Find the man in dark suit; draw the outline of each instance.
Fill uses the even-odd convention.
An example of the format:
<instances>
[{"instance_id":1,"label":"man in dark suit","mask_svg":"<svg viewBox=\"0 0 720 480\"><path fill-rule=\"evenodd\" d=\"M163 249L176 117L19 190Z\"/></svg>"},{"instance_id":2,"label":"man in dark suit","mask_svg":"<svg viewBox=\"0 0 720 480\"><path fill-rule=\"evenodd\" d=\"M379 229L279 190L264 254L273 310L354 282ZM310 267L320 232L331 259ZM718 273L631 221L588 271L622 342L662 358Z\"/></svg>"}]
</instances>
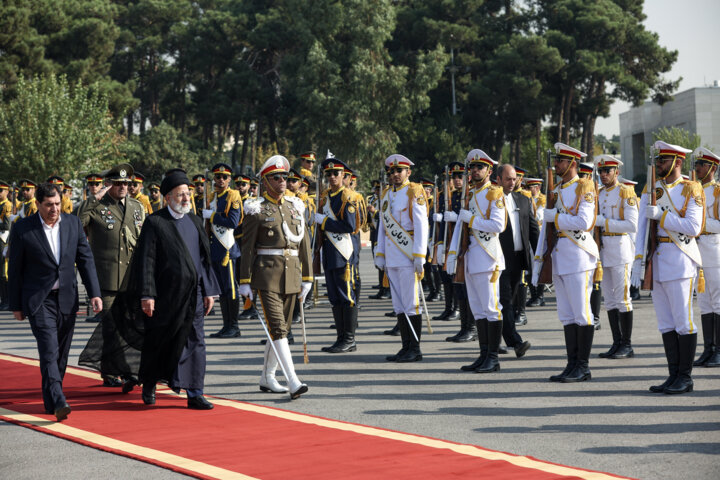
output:
<instances>
[{"instance_id":1,"label":"man in dark suit","mask_svg":"<svg viewBox=\"0 0 720 480\"><path fill-rule=\"evenodd\" d=\"M78 308L78 289L75 269L76 265L86 287L94 313L102 310L102 301L92 253L86 239L80 220L73 215L61 213L61 201L62 193L58 186L46 183L39 186L36 192L37 213L19 220L11 230L9 254L9 277L14 280L9 286L10 309L19 322L28 317L32 331L37 342L42 379L42 391L45 410L48 414L54 413L58 421L64 420L71 411L62 390L62 386Z\"/></svg>"},{"instance_id":2,"label":"man in dark suit","mask_svg":"<svg viewBox=\"0 0 720 480\"><path fill-rule=\"evenodd\" d=\"M539 234L539 228L533 213L532 206L529 198L519 191L513 191L516 181L516 171L512 165L501 165L498 169L498 180L503 189L508 219L506 228L500 235L500 242L505 260L506 267L500 278L500 301L502 306L503 326L503 337L508 347L514 348L517 358L523 357L531 346L529 342L523 340L516 330L515 323L515 314L513 306L513 299L520 285L523 270L531 270L532 264L532 256L536 246Z\"/></svg>"}]
</instances>

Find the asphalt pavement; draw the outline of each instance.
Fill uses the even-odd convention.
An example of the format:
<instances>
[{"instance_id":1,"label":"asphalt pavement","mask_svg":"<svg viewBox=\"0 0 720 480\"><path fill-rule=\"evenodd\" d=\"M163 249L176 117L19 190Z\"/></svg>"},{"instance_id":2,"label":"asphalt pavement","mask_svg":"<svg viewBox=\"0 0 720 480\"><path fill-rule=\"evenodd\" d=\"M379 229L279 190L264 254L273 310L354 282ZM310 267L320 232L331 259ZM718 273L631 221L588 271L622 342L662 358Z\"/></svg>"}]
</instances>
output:
<instances>
[{"instance_id":1,"label":"asphalt pavement","mask_svg":"<svg viewBox=\"0 0 720 480\"><path fill-rule=\"evenodd\" d=\"M400 338L381 334L396 321L383 315L392 309L390 300L369 300L378 277L371 261L369 248L360 255L363 284L356 353L328 354L319 349L334 342L331 308L325 302L306 312L309 364L303 364L300 327L294 326L297 343L292 347L299 378L309 385L309 392L293 402L287 396L259 392L258 382L261 369L264 333L258 320L240 321L242 336L232 340L207 339L208 359L205 394L244 401L340 420L460 442L562 464L642 479L717 479L720 471L720 368L694 368L695 392L676 396L648 393L648 386L664 381L667 371L662 345L648 291L635 305L634 358L621 360L601 359L596 356L609 348L611 337L606 315L601 314L602 329L596 332L591 359L592 381L575 384L549 383L548 377L563 370L566 360L562 328L556 316L554 297L546 296L546 306L527 309L528 324L517 329L533 345L524 358L518 360L512 352L501 356L501 371L490 374L462 373L459 366L470 363L478 356L478 342L455 344L444 340L459 330L459 322L433 321L434 334L422 333L423 361L409 364L389 363L384 358L400 349ZM14 479L139 478L167 479L185 476L163 469L0 421L0 476ZM7 311L0 313L0 352L37 358L34 340L27 322L17 323ZM69 364L77 366L77 358L95 325L78 318ZM218 330L223 322L218 315L206 318L206 334ZM432 316L444 309L442 301L427 304ZM239 437L234 449L242 455L245 438Z\"/></svg>"}]
</instances>

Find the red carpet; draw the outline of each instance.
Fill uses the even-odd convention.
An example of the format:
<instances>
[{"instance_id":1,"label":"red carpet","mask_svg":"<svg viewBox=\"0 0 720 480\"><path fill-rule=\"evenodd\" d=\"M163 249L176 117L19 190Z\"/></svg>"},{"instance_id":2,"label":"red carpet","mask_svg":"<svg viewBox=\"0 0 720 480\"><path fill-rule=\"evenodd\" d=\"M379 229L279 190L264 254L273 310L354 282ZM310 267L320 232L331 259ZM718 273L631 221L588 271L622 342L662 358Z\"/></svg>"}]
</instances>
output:
<instances>
[{"instance_id":1,"label":"red carpet","mask_svg":"<svg viewBox=\"0 0 720 480\"><path fill-rule=\"evenodd\" d=\"M531 458L487 450L479 447L321 418L243 402L214 398L215 409L208 412L188 411L185 399L163 390L158 390L158 405L149 407L143 405L138 390L126 396L101 386L98 373L70 367L65 377L64 390L73 410L69 418L61 423L55 422L54 416L44 414L40 390L40 375L36 360L0 354L0 369L3 380L0 384L0 419L96 448L154 464L196 477L225 479L244 478L278 479L293 478L324 479L379 478L408 479L467 478L536 479L616 479L621 477L548 463Z\"/></svg>"}]
</instances>

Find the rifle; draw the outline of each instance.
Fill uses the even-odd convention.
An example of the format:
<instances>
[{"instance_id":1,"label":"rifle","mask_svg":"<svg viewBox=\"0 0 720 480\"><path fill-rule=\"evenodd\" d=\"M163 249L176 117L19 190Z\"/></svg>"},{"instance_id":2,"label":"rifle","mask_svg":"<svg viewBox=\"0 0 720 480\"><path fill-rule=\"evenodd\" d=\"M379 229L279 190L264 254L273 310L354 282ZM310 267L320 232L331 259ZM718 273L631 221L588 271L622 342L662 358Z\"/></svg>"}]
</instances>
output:
<instances>
[{"instance_id":1,"label":"rifle","mask_svg":"<svg viewBox=\"0 0 720 480\"><path fill-rule=\"evenodd\" d=\"M17 203L16 205L17 199L17 189L16 182L13 182L12 187L12 193L11 198L12 206L11 204L12 209L12 213L13 215L17 215Z\"/></svg>"},{"instance_id":2,"label":"rifle","mask_svg":"<svg viewBox=\"0 0 720 480\"><path fill-rule=\"evenodd\" d=\"M641 269L642 289L651 290L653 286L652 258L657 247L657 229L655 220L647 219L647 227L645 231L645 236L643 240L643 251L645 254L641 260ZM656 173L654 161L654 150L651 146L651 151L650 158L651 162L648 168L648 180L649 180L647 192L650 196L650 205L655 206L657 201L655 183L656 185Z\"/></svg>"},{"instance_id":3,"label":"rifle","mask_svg":"<svg viewBox=\"0 0 720 480\"><path fill-rule=\"evenodd\" d=\"M205 209L210 209L209 191L210 182L208 176L209 170L207 169L205 170L204 189L204 203ZM211 224L210 219L205 219L205 230L208 238L211 238Z\"/></svg>"},{"instance_id":4,"label":"rifle","mask_svg":"<svg viewBox=\"0 0 720 480\"><path fill-rule=\"evenodd\" d=\"M313 257L313 261L312 266L314 275L319 275L322 273L321 264L321 242L318 237L322 236L321 226L315 223L312 247ZM320 185L322 178L320 174L321 165L318 162L316 181L316 197L318 212L320 213L321 204ZM325 200L329 201L329 197Z\"/></svg>"},{"instance_id":5,"label":"rifle","mask_svg":"<svg viewBox=\"0 0 720 480\"><path fill-rule=\"evenodd\" d=\"M87 200L87 179L84 179L83 181L82 196L82 200L85 201Z\"/></svg>"},{"instance_id":6,"label":"rifle","mask_svg":"<svg viewBox=\"0 0 720 480\"><path fill-rule=\"evenodd\" d=\"M597 165L594 163L593 170L593 179L595 191L595 217L597 217L599 210L599 175ZM600 258L598 258L593 280L594 283L602 282L603 270ZM594 239L599 251L602 247L602 234L600 226L595 225L593 232Z\"/></svg>"},{"instance_id":7,"label":"rifle","mask_svg":"<svg viewBox=\"0 0 720 480\"><path fill-rule=\"evenodd\" d=\"M444 212L451 210L451 182L449 168L446 164L445 170L444 189L444 197L445 207ZM452 230L449 229L450 224L446 222L444 227L443 236L444 253L443 266L443 270L447 272L447 261L449 246L451 239L448 232Z\"/></svg>"},{"instance_id":8,"label":"rifle","mask_svg":"<svg viewBox=\"0 0 720 480\"><path fill-rule=\"evenodd\" d=\"M550 222L545 222L546 240L546 249L543 256L543 264L538 279L538 284L552 284L552 263L551 254L557 241L557 234L554 223ZM547 178L546 187L546 208L550 209L555 208L556 199L554 194L555 182L554 173L552 163L552 153L550 149L547 152L547 170L546 174Z\"/></svg>"},{"instance_id":9,"label":"rifle","mask_svg":"<svg viewBox=\"0 0 720 480\"><path fill-rule=\"evenodd\" d=\"M433 220L434 223L433 228L433 247L431 251L431 265L437 265L437 251L439 238L438 231L438 221ZM433 216L438 213L438 201L437 174L434 177L433 200Z\"/></svg>"},{"instance_id":10,"label":"rifle","mask_svg":"<svg viewBox=\"0 0 720 480\"><path fill-rule=\"evenodd\" d=\"M463 222L461 229L461 234L459 248L456 263L454 283L465 283L465 271L464 273L465 255L468 249L469 237L469 229L467 224ZM469 182L468 160L466 157L461 198L462 209L468 209L470 196L467 194L470 187Z\"/></svg>"}]
</instances>

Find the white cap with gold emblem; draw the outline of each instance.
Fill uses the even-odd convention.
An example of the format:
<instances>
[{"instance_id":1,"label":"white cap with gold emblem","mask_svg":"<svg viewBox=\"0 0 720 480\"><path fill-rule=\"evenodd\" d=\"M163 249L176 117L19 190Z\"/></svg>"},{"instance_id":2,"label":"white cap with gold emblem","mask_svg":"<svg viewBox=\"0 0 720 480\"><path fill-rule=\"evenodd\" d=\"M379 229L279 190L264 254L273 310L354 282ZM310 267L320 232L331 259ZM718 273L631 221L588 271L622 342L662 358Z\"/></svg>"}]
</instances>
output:
<instances>
[{"instance_id":1,"label":"white cap with gold emblem","mask_svg":"<svg viewBox=\"0 0 720 480\"><path fill-rule=\"evenodd\" d=\"M285 173L289 172L290 168L289 162L284 156L280 155L274 155L267 159L261 168L259 174L261 176L265 176L269 174L278 173L278 172Z\"/></svg>"}]
</instances>

